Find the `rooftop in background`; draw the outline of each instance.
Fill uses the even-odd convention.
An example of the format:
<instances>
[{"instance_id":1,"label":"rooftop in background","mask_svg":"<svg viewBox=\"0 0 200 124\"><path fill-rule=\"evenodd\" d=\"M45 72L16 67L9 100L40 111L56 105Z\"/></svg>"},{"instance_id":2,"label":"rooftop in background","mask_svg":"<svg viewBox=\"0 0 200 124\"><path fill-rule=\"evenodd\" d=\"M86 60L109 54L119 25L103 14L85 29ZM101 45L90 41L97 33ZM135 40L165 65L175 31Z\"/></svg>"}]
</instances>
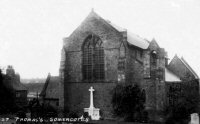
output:
<instances>
[{"instance_id":1,"label":"rooftop in background","mask_svg":"<svg viewBox=\"0 0 200 124\"><path fill-rule=\"evenodd\" d=\"M59 88L58 90L59 86L59 82L60 80L59 76L51 76L49 73L46 80L46 81L40 94L40 96L47 98L55 99L59 98Z\"/></svg>"}]
</instances>

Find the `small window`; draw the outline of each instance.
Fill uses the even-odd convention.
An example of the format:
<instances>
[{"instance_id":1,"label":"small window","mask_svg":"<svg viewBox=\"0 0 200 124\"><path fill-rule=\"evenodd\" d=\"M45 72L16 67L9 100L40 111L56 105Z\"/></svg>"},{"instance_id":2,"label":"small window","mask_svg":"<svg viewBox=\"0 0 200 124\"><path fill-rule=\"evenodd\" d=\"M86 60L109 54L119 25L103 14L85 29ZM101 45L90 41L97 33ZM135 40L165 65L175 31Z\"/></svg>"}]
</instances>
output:
<instances>
[{"instance_id":1,"label":"small window","mask_svg":"<svg viewBox=\"0 0 200 124\"><path fill-rule=\"evenodd\" d=\"M126 50L124 44L122 43L119 50L120 55L118 55L122 58L126 56Z\"/></svg>"},{"instance_id":2,"label":"small window","mask_svg":"<svg viewBox=\"0 0 200 124\"><path fill-rule=\"evenodd\" d=\"M143 51L141 50L135 50L135 57L138 59L142 59L143 53Z\"/></svg>"},{"instance_id":3,"label":"small window","mask_svg":"<svg viewBox=\"0 0 200 124\"><path fill-rule=\"evenodd\" d=\"M150 57L150 69L151 67L150 71L151 69L150 73L152 78L156 78L157 76L157 70L158 72L157 67L157 52L155 50L151 52Z\"/></svg>"},{"instance_id":4,"label":"small window","mask_svg":"<svg viewBox=\"0 0 200 124\"><path fill-rule=\"evenodd\" d=\"M142 50L141 52L140 50L140 58L142 58L143 54Z\"/></svg>"},{"instance_id":5,"label":"small window","mask_svg":"<svg viewBox=\"0 0 200 124\"><path fill-rule=\"evenodd\" d=\"M16 97L20 97L20 93L18 92L16 92Z\"/></svg>"},{"instance_id":6,"label":"small window","mask_svg":"<svg viewBox=\"0 0 200 124\"><path fill-rule=\"evenodd\" d=\"M144 88L141 93L142 93L141 95L141 99L144 103L146 100L146 93Z\"/></svg>"},{"instance_id":7,"label":"small window","mask_svg":"<svg viewBox=\"0 0 200 124\"><path fill-rule=\"evenodd\" d=\"M155 66L157 65L157 55L156 51L152 51L151 56L151 64Z\"/></svg>"}]
</instances>

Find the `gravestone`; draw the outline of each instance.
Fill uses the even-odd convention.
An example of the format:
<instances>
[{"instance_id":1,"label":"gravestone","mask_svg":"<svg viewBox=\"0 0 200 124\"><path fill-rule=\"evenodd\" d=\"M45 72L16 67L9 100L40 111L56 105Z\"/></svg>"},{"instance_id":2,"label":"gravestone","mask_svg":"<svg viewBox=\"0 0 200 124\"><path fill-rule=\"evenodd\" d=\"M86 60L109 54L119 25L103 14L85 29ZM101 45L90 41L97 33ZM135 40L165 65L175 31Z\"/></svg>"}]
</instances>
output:
<instances>
[{"instance_id":1,"label":"gravestone","mask_svg":"<svg viewBox=\"0 0 200 124\"><path fill-rule=\"evenodd\" d=\"M99 113L100 109L99 108L95 108L93 102L93 91L96 91L92 88L94 87L90 87L89 92L90 90L90 104L89 108L84 108L84 112L87 112L90 117L91 115L91 119L94 120L99 120L100 118L100 114Z\"/></svg>"},{"instance_id":2,"label":"gravestone","mask_svg":"<svg viewBox=\"0 0 200 124\"><path fill-rule=\"evenodd\" d=\"M190 124L199 124L199 115L197 113L193 113L192 115L191 113L191 119Z\"/></svg>"}]
</instances>

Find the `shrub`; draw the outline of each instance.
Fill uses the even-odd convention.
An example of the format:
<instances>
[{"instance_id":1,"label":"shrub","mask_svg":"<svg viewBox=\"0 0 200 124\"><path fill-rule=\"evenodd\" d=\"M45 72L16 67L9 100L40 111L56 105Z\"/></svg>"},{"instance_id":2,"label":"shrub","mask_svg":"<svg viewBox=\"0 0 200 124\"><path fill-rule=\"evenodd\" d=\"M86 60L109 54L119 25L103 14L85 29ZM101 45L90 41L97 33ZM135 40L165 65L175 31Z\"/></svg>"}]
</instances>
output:
<instances>
[{"instance_id":1,"label":"shrub","mask_svg":"<svg viewBox=\"0 0 200 124\"><path fill-rule=\"evenodd\" d=\"M123 118L127 121L142 121L146 120L144 113L146 114L144 110L145 97L145 93L140 89L138 85L117 85L114 89L112 100L112 104L114 112L114 115L121 117L125 117Z\"/></svg>"},{"instance_id":2,"label":"shrub","mask_svg":"<svg viewBox=\"0 0 200 124\"><path fill-rule=\"evenodd\" d=\"M199 83L194 80L195 81L191 81L185 82L184 83L181 88L182 88L181 92L179 93L179 91L173 93L174 96L178 96L176 100L173 105L170 105L166 106L165 111L164 111L166 115L166 124L176 124L174 123L188 124L188 123L190 119L190 114L194 113L198 113L199 105L199 91L198 87L195 87L195 83ZM181 95L177 95L178 93Z\"/></svg>"}]
</instances>

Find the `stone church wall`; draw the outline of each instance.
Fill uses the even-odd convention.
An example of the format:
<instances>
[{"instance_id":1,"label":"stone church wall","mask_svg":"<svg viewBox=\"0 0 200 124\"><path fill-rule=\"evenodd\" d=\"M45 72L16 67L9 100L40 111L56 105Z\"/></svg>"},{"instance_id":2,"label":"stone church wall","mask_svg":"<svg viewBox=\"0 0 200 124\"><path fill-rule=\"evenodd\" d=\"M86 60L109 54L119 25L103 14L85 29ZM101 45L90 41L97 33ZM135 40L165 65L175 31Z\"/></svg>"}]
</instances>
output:
<instances>
[{"instance_id":1,"label":"stone church wall","mask_svg":"<svg viewBox=\"0 0 200 124\"><path fill-rule=\"evenodd\" d=\"M116 85L118 83L124 83L119 81L119 74L123 75L125 72L125 83L138 84L145 90L146 96L146 108L153 111L162 110L165 97L165 93L164 72L162 72L165 68L165 51L159 47L156 41L152 41L148 49L147 50L143 50L137 47L135 47L127 43L126 31L120 33L100 17L96 17L96 15L89 15L83 22L69 37L64 39L64 44L62 58L66 58L61 62L60 72L61 82L60 87L61 93L59 104L64 107L66 111L73 111L79 114L83 114L83 109L89 107L89 92L88 90L92 85L95 90L94 95L94 106L101 109L101 116L108 118L112 118L112 106L111 102L112 94L112 90ZM94 34L100 37L103 42L104 52L104 60L105 80L102 82L89 82L83 81L82 70L82 45L86 37L91 34ZM157 71L156 78L151 77L151 71L150 54L152 50L156 50L158 54L157 63L156 69L161 71ZM124 70L119 70L119 61L121 58L121 61L125 61ZM123 41L126 50L120 50ZM126 52L125 56L120 56L121 52L122 51ZM154 114L151 114L155 120Z\"/></svg>"},{"instance_id":2,"label":"stone church wall","mask_svg":"<svg viewBox=\"0 0 200 124\"><path fill-rule=\"evenodd\" d=\"M66 68L65 77L67 77L64 81L71 82L78 82L82 81L82 67L81 69L82 63L82 50L81 52L82 45L86 37L91 34L94 34L100 37L103 42L104 51L105 57L104 56L105 64L105 72L106 72L105 76L105 80L110 82L111 81L117 81L117 65L119 54L119 48L122 41L122 37L121 33L117 31L112 27L106 23L104 19L91 17L90 16L86 18L86 19L67 39L66 38L64 42L65 46L64 45L66 59L65 64L65 70Z\"/></svg>"},{"instance_id":3,"label":"stone church wall","mask_svg":"<svg viewBox=\"0 0 200 124\"><path fill-rule=\"evenodd\" d=\"M118 68L119 48L122 41L122 37L121 33L117 31L106 22L100 18L94 18L89 16L68 38L64 39L64 49L65 53L62 58L66 58L62 66L60 72L61 81L60 90L63 91L60 98L60 102L65 102L59 104L64 107L66 111L75 111L79 114L83 114L83 109L89 107L89 92L88 90L92 85L95 90L94 95L94 107L100 108L102 116L108 118L112 116L112 108L111 99L112 95L111 90L114 88L118 81ZM94 34L100 37L103 42L104 52L104 60L105 80L102 82L87 82L83 81L82 74L82 53L81 49L85 39L89 34Z\"/></svg>"},{"instance_id":4,"label":"stone church wall","mask_svg":"<svg viewBox=\"0 0 200 124\"><path fill-rule=\"evenodd\" d=\"M94 103L95 107L100 108L102 117L112 117L112 106L111 102L112 94L111 92L117 83L117 79L118 77L117 73L117 69L119 50L117 49L111 49L109 50L105 50L105 81L101 83L102 82L90 82L92 83L82 81L81 60L81 52L70 52L66 54L66 58L68 58L66 61L66 74L64 80L64 96L65 102L64 100L65 109L67 109L70 111L75 111L79 114L83 113L83 108L85 108L89 107L89 92L88 90L92 85L95 90L94 95Z\"/></svg>"},{"instance_id":5,"label":"stone church wall","mask_svg":"<svg viewBox=\"0 0 200 124\"><path fill-rule=\"evenodd\" d=\"M138 50L143 51L135 47L131 46L129 46L129 49L127 51L127 57L126 61L127 59L126 72L126 82L129 83L133 84L137 84L141 85L140 84L143 80L143 64L142 60L139 59L139 56L137 56L136 51L140 51Z\"/></svg>"},{"instance_id":6,"label":"stone church wall","mask_svg":"<svg viewBox=\"0 0 200 124\"><path fill-rule=\"evenodd\" d=\"M144 69L143 77L144 75L144 81L141 82L141 84L146 93L146 109L151 113L149 117L150 119L154 120L158 120L159 116L160 116L159 112L160 112L164 109L165 103L166 94L165 93L165 83L164 79L165 79L164 75L165 63L165 59L166 53L164 49L159 47L156 42L152 41L148 49L144 51L143 66L144 66L143 71ZM155 68L153 68L157 70L154 77L151 73L153 73L152 66L150 61L151 57L151 52L153 51L155 50L157 55L156 59L156 63L157 63Z\"/></svg>"}]
</instances>

